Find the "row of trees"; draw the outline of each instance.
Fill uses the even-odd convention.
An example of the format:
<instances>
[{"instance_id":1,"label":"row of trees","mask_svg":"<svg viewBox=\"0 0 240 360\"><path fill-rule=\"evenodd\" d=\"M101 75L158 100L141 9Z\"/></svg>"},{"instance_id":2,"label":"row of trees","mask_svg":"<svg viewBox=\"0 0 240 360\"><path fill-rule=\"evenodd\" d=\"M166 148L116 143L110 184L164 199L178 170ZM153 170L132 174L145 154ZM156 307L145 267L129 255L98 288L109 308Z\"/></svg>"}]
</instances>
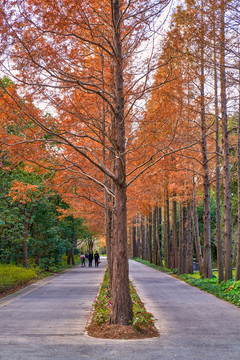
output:
<instances>
[{"instance_id":1,"label":"row of trees","mask_svg":"<svg viewBox=\"0 0 240 360\"><path fill-rule=\"evenodd\" d=\"M176 9L172 17L171 28L167 33L163 41L162 53L159 63L159 68L155 76L156 86L164 78L168 77L169 83L155 91L148 102L145 117L146 121L139 130L140 134L148 132L157 137L159 142L166 141L166 137L172 139L171 148L176 151L184 144L189 145L188 149L176 152L165 161L158 164L158 173L146 174L144 185L148 183L149 189L145 199L140 200L143 210L138 214L152 217L157 206L164 207L164 234L165 264L169 267L178 267L179 273L192 271L192 255L193 241L195 245L195 252L201 273L207 278L212 276L212 242L216 247L219 282L232 278L232 266L236 264L236 281L240 278L239 260L240 238L236 230L239 219L239 190L239 103L239 17L237 3L233 1L187 1ZM197 214L197 204L203 205L203 227L199 229L199 220ZM148 255L148 259L154 258L156 230L153 230L152 241L153 253ZM161 243L157 248L157 259L152 261L161 263ZM176 202L179 202L178 230L176 230ZM216 214L211 218L211 202L215 202ZM172 201L171 226L169 224L169 205ZM132 219L135 223L137 214L132 212ZM151 219L146 226L151 227ZM232 217L232 204L235 210ZM168 68L164 65L168 59ZM157 234L160 240L159 228ZM145 210L147 203L149 210ZM233 262L233 249L235 256Z\"/></svg>"}]
</instances>

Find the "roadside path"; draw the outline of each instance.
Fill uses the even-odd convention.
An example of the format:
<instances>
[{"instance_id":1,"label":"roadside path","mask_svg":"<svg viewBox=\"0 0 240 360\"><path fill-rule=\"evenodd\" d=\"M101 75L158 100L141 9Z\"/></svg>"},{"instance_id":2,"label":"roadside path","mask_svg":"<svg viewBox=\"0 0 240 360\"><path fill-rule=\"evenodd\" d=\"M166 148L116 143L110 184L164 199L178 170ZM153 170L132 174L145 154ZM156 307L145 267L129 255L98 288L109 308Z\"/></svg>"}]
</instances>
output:
<instances>
[{"instance_id":1,"label":"roadside path","mask_svg":"<svg viewBox=\"0 0 240 360\"><path fill-rule=\"evenodd\" d=\"M103 259L99 269L78 267L64 273L45 280L18 293L0 300L0 360L81 360L85 359L100 360L176 360L240 360L240 309L188 285L168 275L130 260L130 275L147 310L154 314L157 326L160 330L161 336L157 338L141 340L106 340L90 338L85 332L85 328L94 298L97 294L99 286L102 280L107 259Z\"/></svg>"},{"instance_id":2,"label":"roadside path","mask_svg":"<svg viewBox=\"0 0 240 360\"><path fill-rule=\"evenodd\" d=\"M130 273L136 287L148 311L152 312L156 319L156 324L160 331L161 336L158 343L160 348L156 351L159 355L151 358L153 359L180 359L187 360L196 359L201 360L205 359L228 360L240 360L240 309L233 305L217 298L197 288L191 286L167 274L158 271L142 264L130 261Z\"/></svg>"}]
</instances>

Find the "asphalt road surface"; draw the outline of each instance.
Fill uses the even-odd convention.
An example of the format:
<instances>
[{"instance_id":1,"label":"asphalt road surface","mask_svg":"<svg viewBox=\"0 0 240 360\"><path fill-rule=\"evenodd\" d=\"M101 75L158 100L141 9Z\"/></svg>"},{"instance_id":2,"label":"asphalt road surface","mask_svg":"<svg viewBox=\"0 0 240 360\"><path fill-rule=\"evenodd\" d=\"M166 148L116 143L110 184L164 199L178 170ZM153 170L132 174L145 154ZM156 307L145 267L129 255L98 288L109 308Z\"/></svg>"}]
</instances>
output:
<instances>
[{"instance_id":1,"label":"asphalt road surface","mask_svg":"<svg viewBox=\"0 0 240 360\"><path fill-rule=\"evenodd\" d=\"M168 275L130 260L130 276L133 281L138 292L148 311L153 313L161 335L157 338L141 340L109 340L95 339L88 336L84 330L88 321L94 298L97 294L105 270L106 260L102 259L99 269L76 267L64 273L45 280L31 286L15 294L0 300L0 360L81 360L85 359L102 360L108 359L121 360L130 359L143 360L170 360L174 359L191 360L195 359L240 360L240 309L215 297L188 285Z\"/></svg>"}]
</instances>

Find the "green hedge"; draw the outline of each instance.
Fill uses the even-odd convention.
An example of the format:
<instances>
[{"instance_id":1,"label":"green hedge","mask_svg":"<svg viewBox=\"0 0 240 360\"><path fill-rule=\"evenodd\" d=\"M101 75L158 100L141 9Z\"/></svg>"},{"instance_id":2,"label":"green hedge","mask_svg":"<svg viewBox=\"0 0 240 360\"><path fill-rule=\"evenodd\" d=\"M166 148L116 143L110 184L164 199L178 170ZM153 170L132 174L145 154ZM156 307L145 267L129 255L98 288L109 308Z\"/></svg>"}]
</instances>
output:
<instances>
[{"instance_id":1,"label":"green hedge","mask_svg":"<svg viewBox=\"0 0 240 360\"><path fill-rule=\"evenodd\" d=\"M13 265L1 265L0 263L0 293L4 293L4 292L20 285L24 285L28 283L30 281L38 278L38 275L37 270L33 269L27 269Z\"/></svg>"}]
</instances>

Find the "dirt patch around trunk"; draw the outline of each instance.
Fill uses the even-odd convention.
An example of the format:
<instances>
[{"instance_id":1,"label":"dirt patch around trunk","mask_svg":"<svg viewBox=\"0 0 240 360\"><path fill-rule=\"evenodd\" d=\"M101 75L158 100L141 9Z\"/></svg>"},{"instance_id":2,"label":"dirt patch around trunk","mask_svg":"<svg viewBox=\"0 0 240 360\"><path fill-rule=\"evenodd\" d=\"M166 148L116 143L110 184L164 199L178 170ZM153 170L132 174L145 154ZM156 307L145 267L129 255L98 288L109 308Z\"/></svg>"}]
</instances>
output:
<instances>
[{"instance_id":1,"label":"dirt patch around trunk","mask_svg":"<svg viewBox=\"0 0 240 360\"><path fill-rule=\"evenodd\" d=\"M109 339L122 339L126 340L133 339L139 339L150 338L159 336L159 333L155 326L150 324L144 327L140 327L137 329L132 325L112 325L107 323L99 324L92 322L87 328L88 335L98 338Z\"/></svg>"}]
</instances>

